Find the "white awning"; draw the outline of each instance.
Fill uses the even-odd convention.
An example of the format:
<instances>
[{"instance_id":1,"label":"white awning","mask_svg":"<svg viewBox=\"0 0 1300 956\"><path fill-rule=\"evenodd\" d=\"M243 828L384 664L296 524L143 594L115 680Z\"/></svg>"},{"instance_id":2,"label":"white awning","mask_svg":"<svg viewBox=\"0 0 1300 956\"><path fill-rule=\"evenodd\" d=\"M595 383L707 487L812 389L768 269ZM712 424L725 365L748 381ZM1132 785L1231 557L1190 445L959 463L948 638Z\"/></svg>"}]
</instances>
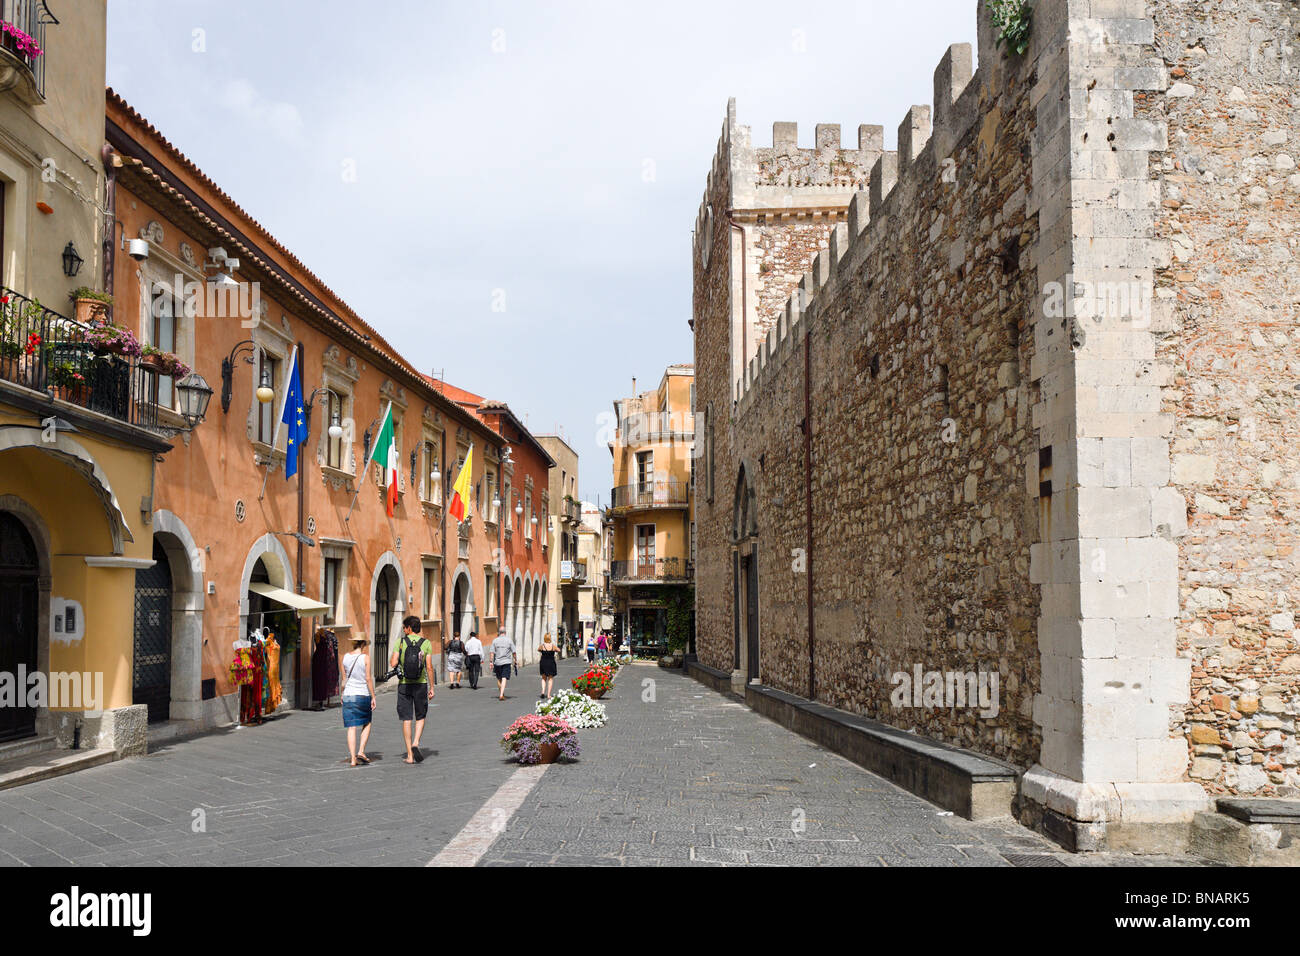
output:
<instances>
[{"instance_id":1,"label":"white awning","mask_svg":"<svg viewBox=\"0 0 1300 956\"><path fill-rule=\"evenodd\" d=\"M262 596L299 611L305 614L319 614L330 610L329 605L318 602L301 595L261 582L250 582L249 590Z\"/></svg>"}]
</instances>

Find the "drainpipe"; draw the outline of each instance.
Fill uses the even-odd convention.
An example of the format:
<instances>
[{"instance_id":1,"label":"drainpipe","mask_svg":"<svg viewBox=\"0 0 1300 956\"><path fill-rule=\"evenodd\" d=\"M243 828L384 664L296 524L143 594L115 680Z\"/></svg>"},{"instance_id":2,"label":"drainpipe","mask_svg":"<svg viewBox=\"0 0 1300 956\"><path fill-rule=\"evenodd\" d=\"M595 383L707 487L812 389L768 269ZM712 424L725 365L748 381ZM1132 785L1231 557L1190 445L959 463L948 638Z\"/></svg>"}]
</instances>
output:
<instances>
[{"instance_id":1,"label":"drainpipe","mask_svg":"<svg viewBox=\"0 0 1300 956\"><path fill-rule=\"evenodd\" d=\"M106 232L103 239L103 290L111 296L114 288L114 279L116 236L116 223L115 200L117 167L111 162L114 151L108 143L104 143L101 150L101 158L106 174L106 185L105 202L107 211ZM107 309L109 320L113 319L113 307L111 302Z\"/></svg>"},{"instance_id":2,"label":"drainpipe","mask_svg":"<svg viewBox=\"0 0 1300 956\"><path fill-rule=\"evenodd\" d=\"M804 418L801 426L804 436L805 481L806 493L806 558L807 592L808 644L809 650L808 697L810 701L816 698L814 594L813 531L812 456L811 389L810 383L811 371L811 351L812 337L810 329L805 336L804 400Z\"/></svg>"}]
</instances>

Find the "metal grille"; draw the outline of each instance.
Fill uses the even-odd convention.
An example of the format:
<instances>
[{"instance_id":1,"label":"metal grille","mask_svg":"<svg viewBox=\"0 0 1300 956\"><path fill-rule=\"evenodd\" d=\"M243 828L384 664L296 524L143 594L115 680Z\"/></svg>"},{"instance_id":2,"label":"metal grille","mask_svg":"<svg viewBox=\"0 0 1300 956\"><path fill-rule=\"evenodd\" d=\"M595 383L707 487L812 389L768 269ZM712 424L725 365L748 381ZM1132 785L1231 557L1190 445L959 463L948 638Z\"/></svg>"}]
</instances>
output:
<instances>
[{"instance_id":1,"label":"metal grille","mask_svg":"<svg viewBox=\"0 0 1300 956\"><path fill-rule=\"evenodd\" d=\"M167 558L160 545L155 541L153 567L136 571L133 688L133 703L147 705L149 723L165 721L169 718L171 667L171 581Z\"/></svg>"}]
</instances>

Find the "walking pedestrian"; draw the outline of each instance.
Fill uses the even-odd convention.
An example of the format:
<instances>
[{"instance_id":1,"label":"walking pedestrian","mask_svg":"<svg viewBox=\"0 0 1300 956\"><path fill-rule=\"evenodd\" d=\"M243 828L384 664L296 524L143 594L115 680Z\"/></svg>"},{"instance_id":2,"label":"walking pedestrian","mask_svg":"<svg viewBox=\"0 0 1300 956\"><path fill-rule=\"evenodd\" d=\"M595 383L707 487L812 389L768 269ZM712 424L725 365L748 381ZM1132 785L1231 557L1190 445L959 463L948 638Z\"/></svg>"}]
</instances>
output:
<instances>
[{"instance_id":1,"label":"walking pedestrian","mask_svg":"<svg viewBox=\"0 0 1300 956\"><path fill-rule=\"evenodd\" d=\"M427 715L428 703L435 695L432 665L432 646L430 641L419 637L421 623L418 617L411 615L403 619L403 636L390 658L390 668L400 668L397 701L398 718L402 721L403 735L407 753L404 762L408 764L422 762L424 758L419 746Z\"/></svg>"},{"instance_id":2,"label":"walking pedestrian","mask_svg":"<svg viewBox=\"0 0 1300 956\"><path fill-rule=\"evenodd\" d=\"M597 639L596 645L597 651L597 658L602 661L606 659L608 655L608 639L605 632L601 631Z\"/></svg>"},{"instance_id":3,"label":"walking pedestrian","mask_svg":"<svg viewBox=\"0 0 1300 956\"><path fill-rule=\"evenodd\" d=\"M586 634L586 652L588 663L594 663L596 655L596 646L594 632Z\"/></svg>"},{"instance_id":4,"label":"walking pedestrian","mask_svg":"<svg viewBox=\"0 0 1300 956\"><path fill-rule=\"evenodd\" d=\"M511 675L512 665L517 664L517 657L514 643L507 635L503 627L499 632L497 638L491 643L489 664L493 669L498 685L499 693L498 700L506 700L505 693L508 680Z\"/></svg>"},{"instance_id":5,"label":"walking pedestrian","mask_svg":"<svg viewBox=\"0 0 1300 956\"><path fill-rule=\"evenodd\" d=\"M370 764L371 760L365 753L372 726L373 711L376 705L374 684L369 664L368 641L364 634L357 633L352 639L353 649L342 658L345 681L342 691L342 711L351 765ZM358 732L360 739L358 747Z\"/></svg>"},{"instance_id":6,"label":"walking pedestrian","mask_svg":"<svg viewBox=\"0 0 1300 956\"><path fill-rule=\"evenodd\" d=\"M465 644L465 665L471 689L478 689L478 683L481 670L483 647L475 631L471 631L469 639Z\"/></svg>"},{"instance_id":7,"label":"walking pedestrian","mask_svg":"<svg viewBox=\"0 0 1300 956\"><path fill-rule=\"evenodd\" d=\"M448 685L449 688L459 688L465 656L465 644L456 634L446 648L447 656L446 661Z\"/></svg>"},{"instance_id":8,"label":"walking pedestrian","mask_svg":"<svg viewBox=\"0 0 1300 956\"><path fill-rule=\"evenodd\" d=\"M553 643L549 632L544 635L543 643L539 647L539 653L540 657L539 670L541 677L541 693L538 699L547 700L552 696L554 679L558 672L556 659L559 648L558 644Z\"/></svg>"}]
</instances>

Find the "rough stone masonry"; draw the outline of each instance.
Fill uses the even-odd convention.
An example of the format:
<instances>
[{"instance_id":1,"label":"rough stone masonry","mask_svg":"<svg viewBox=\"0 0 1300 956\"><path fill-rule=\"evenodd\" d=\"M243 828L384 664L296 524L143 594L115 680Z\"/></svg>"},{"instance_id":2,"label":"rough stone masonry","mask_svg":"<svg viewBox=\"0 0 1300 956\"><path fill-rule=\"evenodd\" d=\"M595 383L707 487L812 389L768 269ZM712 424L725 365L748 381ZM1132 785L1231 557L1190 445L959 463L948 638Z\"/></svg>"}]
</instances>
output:
<instances>
[{"instance_id":1,"label":"rough stone masonry","mask_svg":"<svg viewBox=\"0 0 1300 956\"><path fill-rule=\"evenodd\" d=\"M1300 795L1300 647L1295 622L1300 570L1294 539L1300 493L1300 172L1300 5L1294 0L1038 0L1024 57L997 49L995 25L979 0L979 71L970 46L953 46L935 71L934 105L911 108L899 127L897 152L885 152L881 127L860 126L857 149L841 149L838 126L818 125L814 148L799 148L794 124L775 124L772 147L755 147L731 103L695 227L693 316L697 401L705 435L697 471L697 631L703 664L1010 762L1021 768L1020 817L1083 846L1124 845L1131 835L1157 832L1177 841L1211 794ZM896 707L894 674L924 671L997 673L1000 698L995 717L969 706Z\"/></svg>"}]
</instances>

